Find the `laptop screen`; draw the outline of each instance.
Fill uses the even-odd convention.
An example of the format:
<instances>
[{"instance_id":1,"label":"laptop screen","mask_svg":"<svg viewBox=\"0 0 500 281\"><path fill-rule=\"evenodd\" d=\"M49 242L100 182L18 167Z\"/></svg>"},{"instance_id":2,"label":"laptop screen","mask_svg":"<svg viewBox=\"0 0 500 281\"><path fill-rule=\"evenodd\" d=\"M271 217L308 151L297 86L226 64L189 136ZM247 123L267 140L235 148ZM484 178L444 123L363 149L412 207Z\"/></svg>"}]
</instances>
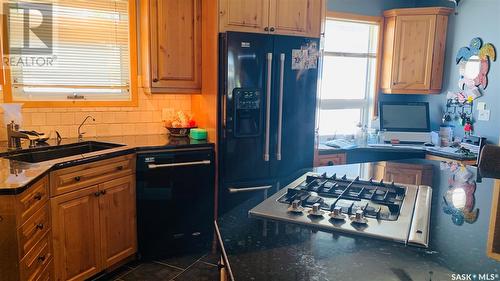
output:
<instances>
[{"instance_id":1,"label":"laptop screen","mask_svg":"<svg viewBox=\"0 0 500 281\"><path fill-rule=\"evenodd\" d=\"M407 132L430 132L429 108L429 104L425 102L404 103L400 102L380 102L380 124L381 130Z\"/></svg>"}]
</instances>

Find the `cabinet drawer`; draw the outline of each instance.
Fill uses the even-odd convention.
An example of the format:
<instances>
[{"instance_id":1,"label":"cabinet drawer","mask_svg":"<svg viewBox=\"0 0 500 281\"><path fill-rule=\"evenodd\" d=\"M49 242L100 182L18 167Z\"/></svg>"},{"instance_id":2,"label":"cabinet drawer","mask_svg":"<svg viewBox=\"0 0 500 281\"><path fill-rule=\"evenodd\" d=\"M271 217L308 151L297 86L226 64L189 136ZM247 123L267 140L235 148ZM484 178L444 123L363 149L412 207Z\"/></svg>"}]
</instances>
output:
<instances>
[{"instance_id":1,"label":"cabinet drawer","mask_svg":"<svg viewBox=\"0 0 500 281\"><path fill-rule=\"evenodd\" d=\"M39 275L34 279L32 280L37 281L50 281L54 280L53 269L52 270L53 263L54 262L50 261Z\"/></svg>"},{"instance_id":2,"label":"cabinet drawer","mask_svg":"<svg viewBox=\"0 0 500 281\"><path fill-rule=\"evenodd\" d=\"M17 196L17 207L18 225L22 225L39 209L46 203L49 197L48 182L48 177L46 176L34 184L25 191Z\"/></svg>"},{"instance_id":3,"label":"cabinet drawer","mask_svg":"<svg viewBox=\"0 0 500 281\"><path fill-rule=\"evenodd\" d=\"M33 247L50 229L49 204L46 204L40 209L32 216L18 229L19 248L20 258L24 257Z\"/></svg>"},{"instance_id":4,"label":"cabinet drawer","mask_svg":"<svg viewBox=\"0 0 500 281\"><path fill-rule=\"evenodd\" d=\"M35 245L35 247L21 260L20 265L20 270L21 280L36 280L43 272L46 267L51 263L52 257L52 253L49 235L45 235L45 237Z\"/></svg>"},{"instance_id":5,"label":"cabinet drawer","mask_svg":"<svg viewBox=\"0 0 500 281\"><path fill-rule=\"evenodd\" d=\"M346 158L345 154L332 154L334 155L319 156L316 163L316 166L325 166L342 165L346 163Z\"/></svg>"},{"instance_id":6,"label":"cabinet drawer","mask_svg":"<svg viewBox=\"0 0 500 281\"><path fill-rule=\"evenodd\" d=\"M79 165L77 166L54 171L50 174L51 196L55 196L73 191L85 187L108 181L108 180L134 173L135 167L134 155L126 155L91 163Z\"/></svg>"}]
</instances>

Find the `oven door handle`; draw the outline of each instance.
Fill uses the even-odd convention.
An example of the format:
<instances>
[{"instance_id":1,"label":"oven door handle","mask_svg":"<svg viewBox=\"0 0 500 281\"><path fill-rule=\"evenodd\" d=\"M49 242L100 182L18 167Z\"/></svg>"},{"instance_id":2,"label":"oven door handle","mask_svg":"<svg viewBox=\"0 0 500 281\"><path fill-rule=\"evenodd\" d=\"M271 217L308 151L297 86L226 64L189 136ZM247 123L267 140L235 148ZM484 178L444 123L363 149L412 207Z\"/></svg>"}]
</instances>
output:
<instances>
[{"instance_id":1,"label":"oven door handle","mask_svg":"<svg viewBox=\"0 0 500 281\"><path fill-rule=\"evenodd\" d=\"M248 192L259 191L263 190L267 190L273 186L271 185L267 185L263 186L250 187L242 188L228 188L229 193L233 193Z\"/></svg>"},{"instance_id":2,"label":"oven door handle","mask_svg":"<svg viewBox=\"0 0 500 281\"><path fill-rule=\"evenodd\" d=\"M201 160L203 161L184 162L177 163L161 164L148 164L148 168L151 169L164 168L175 167L186 166L205 165L210 165L212 161L208 160Z\"/></svg>"}]
</instances>

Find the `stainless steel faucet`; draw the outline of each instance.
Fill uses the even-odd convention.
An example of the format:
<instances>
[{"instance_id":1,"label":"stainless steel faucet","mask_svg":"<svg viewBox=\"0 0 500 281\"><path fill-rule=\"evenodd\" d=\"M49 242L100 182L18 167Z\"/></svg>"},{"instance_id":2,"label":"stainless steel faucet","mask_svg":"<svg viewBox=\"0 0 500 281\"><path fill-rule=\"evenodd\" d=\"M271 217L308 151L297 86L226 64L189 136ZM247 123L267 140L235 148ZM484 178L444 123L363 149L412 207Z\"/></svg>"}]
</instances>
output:
<instances>
[{"instance_id":1,"label":"stainless steel faucet","mask_svg":"<svg viewBox=\"0 0 500 281\"><path fill-rule=\"evenodd\" d=\"M21 139L26 139L30 141L29 147L32 148L36 146L36 141L39 140L39 136L34 134L28 134L27 132L19 131L19 125L17 124L13 121L11 121L11 123L7 125L8 147L9 150L12 150L21 149Z\"/></svg>"},{"instance_id":2,"label":"stainless steel faucet","mask_svg":"<svg viewBox=\"0 0 500 281\"><path fill-rule=\"evenodd\" d=\"M81 132L80 130L81 128L87 120L87 119L91 118L93 122L94 121L95 123L95 118L93 118L93 117L89 115L90 116L86 116L82 123L79 125L78 130L78 141L82 141L83 139L83 134L85 134L85 132Z\"/></svg>"}]
</instances>

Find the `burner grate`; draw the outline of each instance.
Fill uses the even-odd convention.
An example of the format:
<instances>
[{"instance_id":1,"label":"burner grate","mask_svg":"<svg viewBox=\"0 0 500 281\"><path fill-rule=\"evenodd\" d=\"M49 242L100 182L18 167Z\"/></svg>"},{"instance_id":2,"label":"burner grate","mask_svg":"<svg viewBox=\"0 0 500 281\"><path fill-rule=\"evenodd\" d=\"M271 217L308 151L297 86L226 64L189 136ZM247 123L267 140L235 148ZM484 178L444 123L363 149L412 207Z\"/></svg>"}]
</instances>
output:
<instances>
[{"instance_id":1,"label":"burner grate","mask_svg":"<svg viewBox=\"0 0 500 281\"><path fill-rule=\"evenodd\" d=\"M288 188L287 193L277 200L279 202L289 204L295 200L300 200L302 207L312 207L313 204L319 203L321 209L331 211L338 206L342 208L342 213L349 215L355 214L357 210L362 210L365 216L371 218L375 218L379 220L397 220L406 191L405 187L395 185L394 182L386 183L382 180L378 181L371 179L367 181L361 180L357 177L351 180L345 175L339 178L336 174L329 177L325 174L318 176L314 176L308 175L304 182L295 187Z\"/></svg>"}]
</instances>

